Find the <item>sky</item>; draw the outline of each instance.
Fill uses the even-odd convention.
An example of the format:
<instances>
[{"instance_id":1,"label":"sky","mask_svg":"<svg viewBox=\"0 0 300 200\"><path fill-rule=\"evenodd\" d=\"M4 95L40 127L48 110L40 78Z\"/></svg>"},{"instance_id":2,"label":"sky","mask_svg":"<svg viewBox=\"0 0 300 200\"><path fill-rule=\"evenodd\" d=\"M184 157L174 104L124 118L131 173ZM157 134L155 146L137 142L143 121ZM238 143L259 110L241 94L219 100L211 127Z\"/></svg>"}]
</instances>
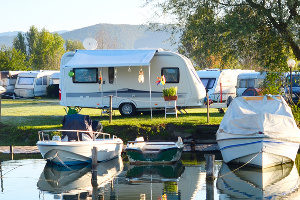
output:
<instances>
[{"instance_id":1,"label":"sky","mask_svg":"<svg viewBox=\"0 0 300 200\"><path fill-rule=\"evenodd\" d=\"M145 1L146 0L0 0L0 33L4 32L19 31L28 31L30 26L35 25L39 30L44 28L51 32L63 30L72 30L89 26L101 23L120 24L146 24L150 19L152 15L152 11L150 7L142 7Z\"/></svg>"}]
</instances>

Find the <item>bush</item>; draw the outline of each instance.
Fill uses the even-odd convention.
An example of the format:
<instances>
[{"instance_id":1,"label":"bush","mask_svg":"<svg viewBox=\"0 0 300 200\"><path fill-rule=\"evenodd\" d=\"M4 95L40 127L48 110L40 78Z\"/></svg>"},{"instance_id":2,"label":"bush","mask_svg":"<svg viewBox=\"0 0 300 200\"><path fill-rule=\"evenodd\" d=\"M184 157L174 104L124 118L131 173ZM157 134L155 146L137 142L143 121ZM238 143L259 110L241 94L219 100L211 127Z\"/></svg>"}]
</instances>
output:
<instances>
[{"instance_id":1,"label":"bush","mask_svg":"<svg viewBox=\"0 0 300 200\"><path fill-rule=\"evenodd\" d=\"M164 98L166 96L176 96L177 94L177 87L169 87L171 88L167 88L163 89L163 94Z\"/></svg>"},{"instance_id":2,"label":"bush","mask_svg":"<svg viewBox=\"0 0 300 200\"><path fill-rule=\"evenodd\" d=\"M53 85L49 85L47 88L47 97L54 98L59 98L59 85L57 84L51 84Z\"/></svg>"}]
</instances>

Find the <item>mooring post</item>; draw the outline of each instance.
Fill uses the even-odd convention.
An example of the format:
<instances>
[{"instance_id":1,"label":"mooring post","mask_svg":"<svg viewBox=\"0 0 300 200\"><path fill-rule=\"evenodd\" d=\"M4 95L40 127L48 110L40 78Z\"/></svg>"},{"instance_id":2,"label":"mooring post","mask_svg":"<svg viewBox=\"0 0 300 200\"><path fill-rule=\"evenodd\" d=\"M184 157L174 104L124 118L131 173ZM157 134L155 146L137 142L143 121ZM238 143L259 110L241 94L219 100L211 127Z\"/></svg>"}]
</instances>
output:
<instances>
[{"instance_id":1,"label":"mooring post","mask_svg":"<svg viewBox=\"0 0 300 200\"><path fill-rule=\"evenodd\" d=\"M13 150L13 145L10 145L10 156L12 161L14 158L13 153L14 155Z\"/></svg>"},{"instance_id":2,"label":"mooring post","mask_svg":"<svg viewBox=\"0 0 300 200\"><path fill-rule=\"evenodd\" d=\"M209 123L209 100L208 89L206 89L206 96L207 110L207 123Z\"/></svg>"},{"instance_id":3,"label":"mooring post","mask_svg":"<svg viewBox=\"0 0 300 200\"><path fill-rule=\"evenodd\" d=\"M205 154L206 166L206 200L214 200L214 178L215 180L214 173L214 165L215 155L213 154Z\"/></svg>"},{"instance_id":4,"label":"mooring post","mask_svg":"<svg viewBox=\"0 0 300 200\"><path fill-rule=\"evenodd\" d=\"M1 108L2 100L1 93L0 95L0 122L1 120Z\"/></svg>"},{"instance_id":5,"label":"mooring post","mask_svg":"<svg viewBox=\"0 0 300 200\"><path fill-rule=\"evenodd\" d=\"M109 117L109 123L113 122L112 121L112 99L113 95L109 95L110 99L110 104Z\"/></svg>"},{"instance_id":6,"label":"mooring post","mask_svg":"<svg viewBox=\"0 0 300 200\"><path fill-rule=\"evenodd\" d=\"M0 172L1 186L1 192L3 193L4 192L3 181L3 176L2 178L3 174L2 172L1 161L0 163Z\"/></svg>"},{"instance_id":7,"label":"mooring post","mask_svg":"<svg viewBox=\"0 0 300 200\"><path fill-rule=\"evenodd\" d=\"M97 147L93 147L92 152L92 180L91 180L93 188L94 186L96 187L98 186L97 181L97 163L98 165L97 158Z\"/></svg>"}]
</instances>

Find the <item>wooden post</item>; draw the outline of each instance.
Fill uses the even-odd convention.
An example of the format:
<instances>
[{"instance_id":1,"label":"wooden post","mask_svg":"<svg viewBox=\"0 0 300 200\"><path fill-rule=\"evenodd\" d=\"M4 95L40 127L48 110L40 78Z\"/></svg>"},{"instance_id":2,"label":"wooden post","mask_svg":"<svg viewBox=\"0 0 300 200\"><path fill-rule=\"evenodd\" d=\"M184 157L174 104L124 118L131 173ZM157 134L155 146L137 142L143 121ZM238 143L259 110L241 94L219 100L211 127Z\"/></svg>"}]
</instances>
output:
<instances>
[{"instance_id":1,"label":"wooden post","mask_svg":"<svg viewBox=\"0 0 300 200\"><path fill-rule=\"evenodd\" d=\"M214 163L215 155L213 154L205 154L206 166L206 200L214 200L214 178L215 180L214 173Z\"/></svg>"},{"instance_id":2,"label":"wooden post","mask_svg":"<svg viewBox=\"0 0 300 200\"><path fill-rule=\"evenodd\" d=\"M1 108L2 100L2 96L1 98L2 95L0 93L0 122L1 120Z\"/></svg>"},{"instance_id":3,"label":"wooden post","mask_svg":"<svg viewBox=\"0 0 300 200\"><path fill-rule=\"evenodd\" d=\"M95 186L97 187L98 183L97 185L97 163L98 165L97 158L97 147L93 147L92 152L92 172L91 170L92 174L92 180L91 180L93 188Z\"/></svg>"},{"instance_id":4,"label":"wooden post","mask_svg":"<svg viewBox=\"0 0 300 200\"><path fill-rule=\"evenodd\" d=\"M112 97L114 96L110 95L109 94L110 100L110 104L109 117L109 123L113 122L112 121Z\"/></svg>"},{"instance_id":5,"label":"wooden post","mask_svg":"<svg viewBox=\"0 0 300 200\"><path fill-rule=\"evenodd\" d=\"M215 176L214 178L214 165L215 155L213 154L205 154L204 157L205 155L206 165L206 179L209 179L214 180Z\"/></svg>"},{"instance_id":6,"label":"wooden post","mask_svg":"<svg viewBox=\"0 0 300 200\"><path fill-rule=\"evenodd\" d=\"M15 159L14 158L13 153L13 145L10 145L10 152L11 160Z\"/></svg>"},{"instance_id":7,"label":"wooden post","mask_svg":"<svg viewBox=\"0 0 300 200\"><path fill-rule=\"evenodd\" d=\"M206 93L207 107L207 123L209 123L209 100L208 89L206 89Z\"/></svg>"},{"instance_id":8,"label":"wooden post","mask_svg":"<svg viewBox=\"0 0 300 200\"><path fill-rule=\"evenodd\" d=\"M1 192L3 193L4 192L3 181L3 176L2 178L3 174L2 172L1 161L0 163L0 171L1 185Z\"/></svg>"}]
</instances>

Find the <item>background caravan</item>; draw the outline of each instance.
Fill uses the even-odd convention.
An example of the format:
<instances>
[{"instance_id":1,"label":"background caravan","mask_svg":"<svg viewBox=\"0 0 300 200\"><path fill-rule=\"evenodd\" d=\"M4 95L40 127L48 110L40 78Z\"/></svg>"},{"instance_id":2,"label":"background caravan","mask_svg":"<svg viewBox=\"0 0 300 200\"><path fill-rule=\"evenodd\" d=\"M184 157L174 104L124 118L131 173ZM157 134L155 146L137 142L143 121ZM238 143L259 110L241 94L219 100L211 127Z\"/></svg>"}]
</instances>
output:
<instances>
[{"instance_id":1,"label":"background caravan","mask_svg":"<svg viewBox=\"0 0 300 200\"><path fill-rule=\"evenodd\" d=\"M21 73L24 71L0 71L0 86L3 86L6 90L7 91L2 94L2 97L7 98L15 98L14 90L17 78L19 73Z\"/></svg>"},{"instance_id":2,"label":"background caravan","mask_svg":"<svg viewBox=\"0 0 300 200\"><path fill-rule=\"evenodd\" d=\"M208 89L208 93L209 97L213 102L213 104L209 107L216 108L223 108L228 107L230 103L236 96L236 94L237 78L239 74L249 72L254 72L254 70L229 69L220 70L218 69L210 69L206 70L201 70L197 71L197 73L199 77L206 89Z\"/></svg>"},{"instance_id":3,"label":"background caravan","mask_svg":"<svg viewBox=\"0 0 300 200\"><path fill-rule=\"evenodd\" d=\"M237 79L238 81L236 92L237 96L255 96L259 95L260 89L261 91L260 87L263 83L264 80L266 76L266 73L264 72L252 72L250 73L243 73L239 74Z\"/></svg>"},{"instance_id":4,"label":"background caravan","mask_svg":"<svg viewBox=\"0 0 300 200\"><path fill-rule=\"evenodd\" d=\"M31 71L20 73L18 76L14 91L16 95L20 97L29 98L37 96L42 96L46 95L46 90L47 86L50 84L50 76L54 73L60 72L58 71L57 71L42 70L40 71Z\"/></svg>"},{"instance_id":5,"label":"background caravan","mask_svg":"<svg viewBox=\"0 0 300 200\"><path fill-rule=\"evenodd\" d=\"M95 108L102 108L109 107L109 95L113 95L113 109L119 109L122 115L134 115L139 112L143 111L147 111L151 108L155 110L164 108L165 104L162 94L162 89L174 86L178 87L177 93L178 97L177 104L178 108L195 107L199 107L203 105L205 94L205 89L191 63L187 58L179 54L165 51L149 50L78 50L74 53L69 52L63 55L61 63L61 80L60 85L61 99L60 103L64 106L73 106ZM165 86L155 83L163 74L166 79Z\"/></svg>"}]
</instances>

